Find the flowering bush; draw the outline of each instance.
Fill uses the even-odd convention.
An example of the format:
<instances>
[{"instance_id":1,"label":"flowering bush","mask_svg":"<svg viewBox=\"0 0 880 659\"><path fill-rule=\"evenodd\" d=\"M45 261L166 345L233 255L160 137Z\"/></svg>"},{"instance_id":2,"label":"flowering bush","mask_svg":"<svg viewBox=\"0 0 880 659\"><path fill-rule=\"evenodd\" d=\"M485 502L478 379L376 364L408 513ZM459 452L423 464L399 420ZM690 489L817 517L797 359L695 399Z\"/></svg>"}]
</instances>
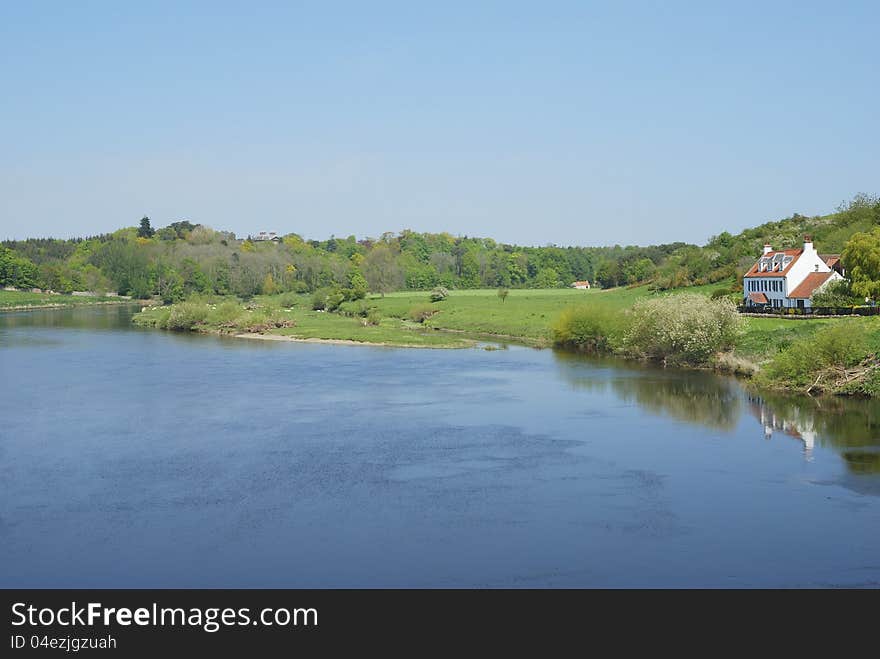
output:
<instances>
[{"instance_id":1,"label":"flowering bush","mask_svg":"<svg viewBox=\"0 0 880 659\"><path fill-rule=\"evenodd\" d=\"M623 339L623 350L633 355L669 363L704 364L717 352L731 348L742 329L742 320L730 299L722 298L713 300L699 294L685 293L642 300L636 303L630 313L630 322Z\"/></svg>"}]
</instances>

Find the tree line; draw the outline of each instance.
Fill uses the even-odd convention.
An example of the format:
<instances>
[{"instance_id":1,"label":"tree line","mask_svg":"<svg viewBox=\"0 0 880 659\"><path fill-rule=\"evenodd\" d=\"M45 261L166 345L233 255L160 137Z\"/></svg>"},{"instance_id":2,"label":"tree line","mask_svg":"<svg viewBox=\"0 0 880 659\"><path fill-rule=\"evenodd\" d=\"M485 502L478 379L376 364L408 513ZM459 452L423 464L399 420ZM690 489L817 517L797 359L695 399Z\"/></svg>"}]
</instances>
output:
<instances>
[{"instance_id":1,"label":"tree line","mask_svg":"<svg viewBox=\"0 0 880 659\"><path fill-rule=\"evenodd\" d=\"M568 286L575 280L587 280L602 288L647 283L659 290L737 280L754 261L766 241L778 248L799 246L805 233L811 233L818 248L824 252L843 252L855 234L871 234L860 238L859 254L873 235L880 247L880 232L870 233L880 226L880 200L860 194L831 215L808 217L797 214L732 235L728 231L713 237L703 246L681 242L647 246L518 246L484 238L410 231L388 232L376 238L336 237L311 241L291 232L274 241L236 238L234 234L184 220L155 229L147 216L137 224L111 233L65 240L40 237L0 244L0 285L21 288L43 288L65 293L76 290L107 291L138 297L159 296L169 303L193 293L233 294L244 298L263 293L289 292L308 293L327 288L380 293L403 289L428 290L434 288L551 288Z\"/></svg>"}]
</instances>

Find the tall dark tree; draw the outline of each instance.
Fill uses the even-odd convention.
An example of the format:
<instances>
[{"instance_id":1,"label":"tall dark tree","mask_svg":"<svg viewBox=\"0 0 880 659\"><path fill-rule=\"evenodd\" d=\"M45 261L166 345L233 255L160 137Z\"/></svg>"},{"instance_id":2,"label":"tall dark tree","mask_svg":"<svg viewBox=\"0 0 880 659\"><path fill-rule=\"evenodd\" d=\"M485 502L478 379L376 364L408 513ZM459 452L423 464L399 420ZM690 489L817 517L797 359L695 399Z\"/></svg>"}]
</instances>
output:
<instances>
[{"instance_id":1,"label":"tall dark tree","mask_svg":"<svg viewBox=\"0 0 880 659\"><path fill-rule=\"evenodd\" d=\"M140 225L138 231L138 237L145 238L151 238L155 232L151 225L149 217L145 216L140 220Z\"/></svg>"}]
</instances>

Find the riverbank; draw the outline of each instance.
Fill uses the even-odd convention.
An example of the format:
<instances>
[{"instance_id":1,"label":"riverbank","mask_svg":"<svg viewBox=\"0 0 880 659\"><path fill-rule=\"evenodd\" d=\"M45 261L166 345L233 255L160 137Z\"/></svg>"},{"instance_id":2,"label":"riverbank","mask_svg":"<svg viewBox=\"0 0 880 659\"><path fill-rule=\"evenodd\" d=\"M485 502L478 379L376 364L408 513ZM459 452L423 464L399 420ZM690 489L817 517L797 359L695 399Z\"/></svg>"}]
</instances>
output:
<instances>
[{"instance_id":1,"label":"riverbank","mask_svg":"<svg viewBox=\"0 0 880 659\"><path fill-rule=\"evenodd\" d=\"M383 347L408 348L445 349L471 347L476 344L472 342L453 345L439 345L390 342L360 341L348 339L304 338L288 335L253 333L232 334L234 338L274 341L293 342L336 345Z\"/></svg>"},{"instance_id":2,"label":"riverbank","mask_svg":"<svg viewBox=\"0 0 880 659\"><path fill-rule=\"evenodd\" d=\"M466 348L476 346L476 340L465 336L444 333L393 317L365 317L312 309L309 299L305 296L262 296L245 303L233 299L196 297L184 302L169 306L145 309L134 316L133 321L138 325L160 329L220 334L241 338L264 338L272 340L283 340L339 343L345 345L368 345L413 348Z\"/></svg>"},{"instance_id":3,"label":"riverbank","mask_svg":"<svg viewBox=\"0 0 880 659\"><path fill-rule=\"evenodd\" d=\"M74 306L124 304L144 304L143 301L133 300L127 297L111 296L87 296L44 293L34 293L22 291L16 291L0 290L0 312L39 309L64 308Z\"/></svg>"},{"instance_id":4,"label":"riverbank","mask_svg":"<svg viewBox=\"0 0 880 659\"><path fill-rule=\"evenodd\" d=\"M148 309L134 316L136 324L164 329L217 333L240 337L396 347L471 348L480 340L516 343L537 348L554 346L554 325L566 309L585 309L589 315L602 316L621 327L630 322L633 306L659 296L645 287L606 290L511 290L506 298L499 297L496 290L453 290L444 301L429 303L427 292L407 291L342 303L332 311L315 310L313 296L289 294L256 297L246 302L225 297L197 297L175 305ZM709 369L757 379L763 387L814 394L827 393L871 396L880 391L870 359L872 350L880 351L880 318L813 318L796 321L771 317L741 317L741 325L728 346L702 360L681 360L675 364L685 368ZM845 335L859 337L858 345L843 356L826 347L814 355L813 344L825 346L840 343L839 337L821 338L824 332L843 325ZM700 293L702 298L681 298L683 302L708 298L720 285L684 289L670 293L670 305L683 293ZM607 345L604 349L630 359L645 358Z\"/></svg>"}]
</instances>

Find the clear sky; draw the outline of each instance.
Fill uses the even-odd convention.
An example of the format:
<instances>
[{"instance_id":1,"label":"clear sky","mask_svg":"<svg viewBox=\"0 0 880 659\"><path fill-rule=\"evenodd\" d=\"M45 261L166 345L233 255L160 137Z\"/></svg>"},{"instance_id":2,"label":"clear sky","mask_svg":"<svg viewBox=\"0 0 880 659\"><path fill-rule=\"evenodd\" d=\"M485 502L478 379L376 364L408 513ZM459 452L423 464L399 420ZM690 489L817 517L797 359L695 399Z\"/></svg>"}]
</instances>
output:
<instances>
[{"instance_id":1,"label":"clear sky","mask_svg":"<svg viewBox=\"0 0 880 659\"><path fill-rule=\"evenodd\" d=\"M146 213L157 227L182 218L243 234L264 230L300 233L306 237L367 236L405 229L488 236L522 244L643 244L682 240L703 243L710 235L789 215L825 213L859 192L880 193L880 2L862 2L452 2L67 2L0 0L0 238L93 234L135 224Z\"/></svg>"}]
</instances>

